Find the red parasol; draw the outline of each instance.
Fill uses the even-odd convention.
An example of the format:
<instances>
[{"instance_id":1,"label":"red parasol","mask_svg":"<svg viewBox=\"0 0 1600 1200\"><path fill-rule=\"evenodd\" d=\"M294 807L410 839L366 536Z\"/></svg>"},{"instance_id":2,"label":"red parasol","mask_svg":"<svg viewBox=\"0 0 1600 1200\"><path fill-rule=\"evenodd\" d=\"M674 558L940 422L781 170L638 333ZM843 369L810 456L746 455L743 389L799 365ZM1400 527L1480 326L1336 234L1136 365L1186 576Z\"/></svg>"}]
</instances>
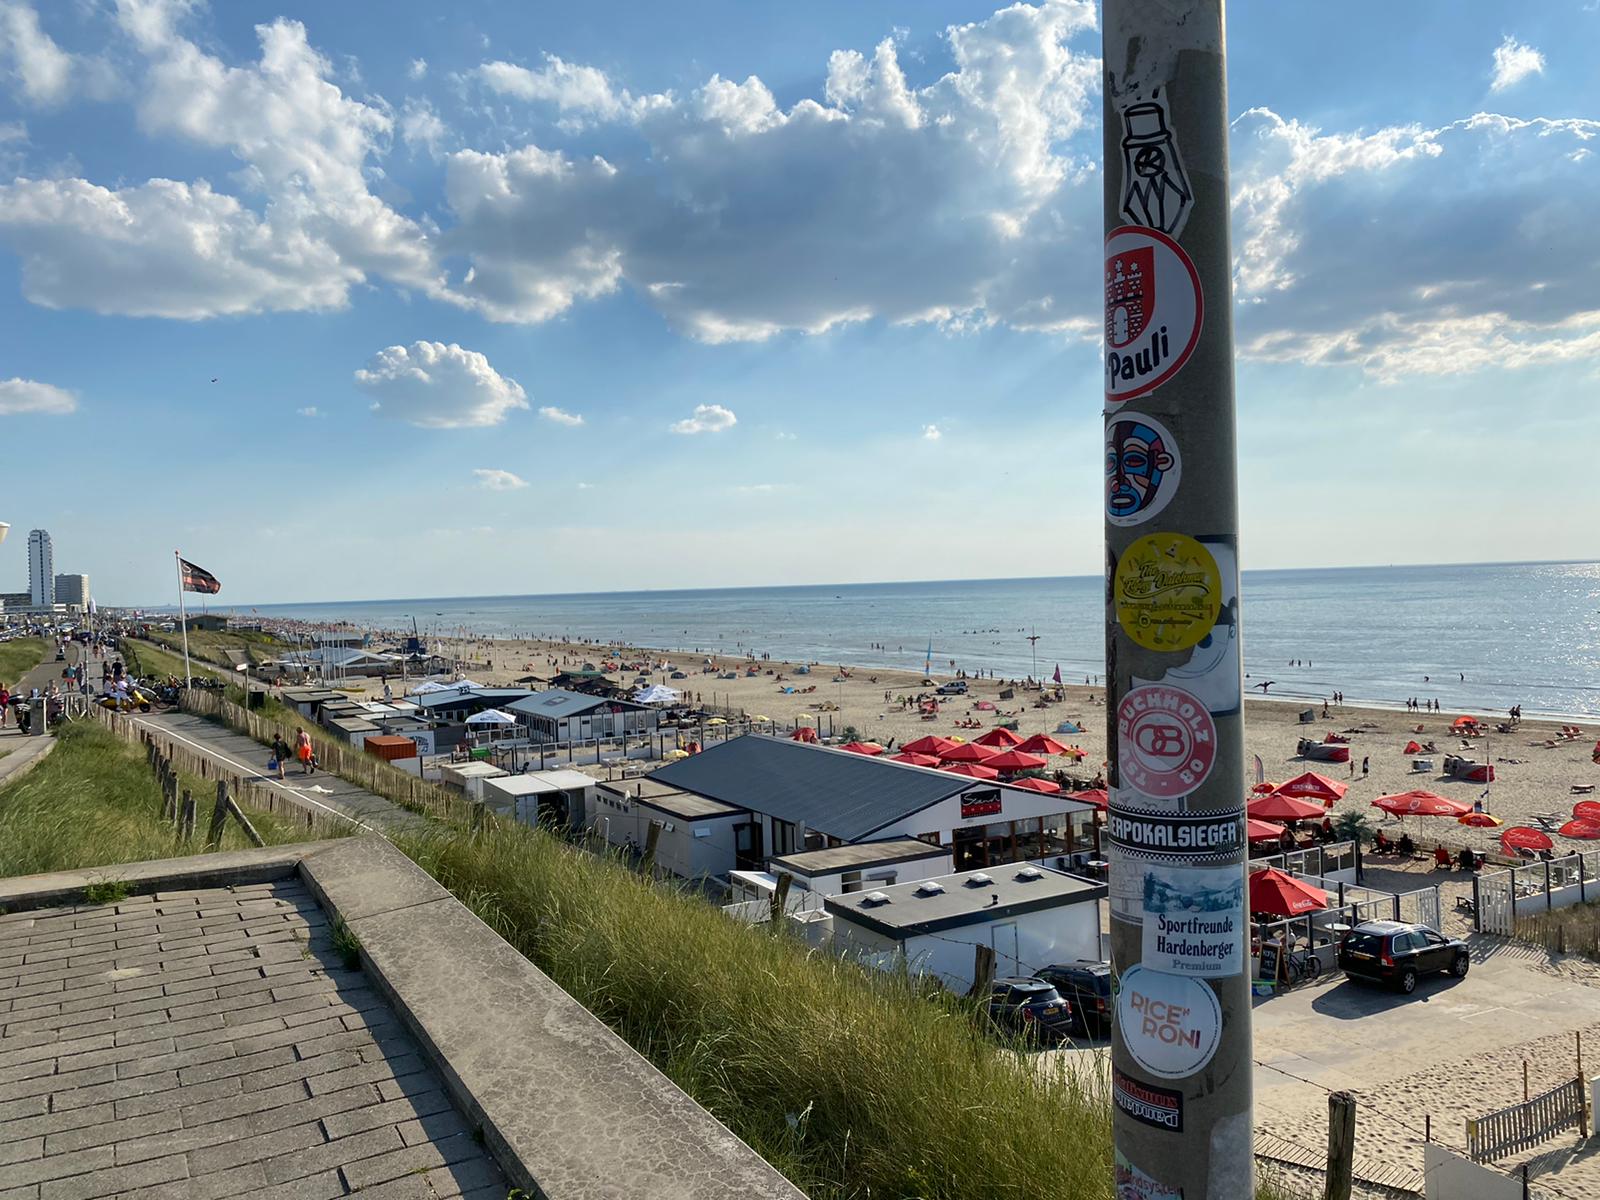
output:
<instances>
[{"instance_id":1,"label":"red parasol","mask_svg":"<svg viewBox=\"0 0 1600 1200\"><path fill-rule=\"evenodd\" d=\"M986 746L998 749L1009 749L1018 745L1024 740L1020 735L1009 729L1002 727L997 727L974 739L975 744Z\"/></svg>"},{"instance_id":2,"label":"red parasol","mask_svg":"<svg viewBox=\"0 0 1600 1200\"><path fill-rule=\"evenodd\" d=\"M993 780L999 778L999 772L981 764L973 762L960 762L953 765L944 765L940 769L951 773L983 780Z\"/></svg>"},{"instance_id":3,"label":"red parasol","mask_svg":"<svg viewBox=\"0 0 1600 1200\"><path fill-rule=\"evenodd\" d=\"M1103 811L1108 808L1108 794L1106 790L1096 788L1067 794L1069 799L1089 804Z\"/></svg>"},{"instance_id":4,"label":"red parasol","mask_svg":"<svg viewBox=\"0 0 1600 1200\"><path fill-rule=\"evenodd\" d=\"M1595 840L1600 839L1600 825L1590 821L1574 819L1563 824L1558 831L1561 836L1583 840Z\"/></svg>"},{"instance_id":5,"label":"red parasol","mask_svg":"<svg viewBox=\"0 0 1600 1200\"><path fill-rule=\"evenodd\" d=\"M972 763L985 762L997 755L998 751L976 743L961 743L939 753L939 758L945 762Z\"/></svg>"},{"instance_id":6,"label":"red parasol","mask_svg":"<svg viewBox=\"0 0 1600 1200\"><path fill-rule=\"evenodd\" d=\"M1383 796L1372 801L1372 805L1398 816L1442 816L1459 817L1471 811L1470 806L1426 791L1415 790L1404 793Z\"/></svg>"},{"instance_id":7,"label":"red parasol","mask_svg":"<svg viewBox=\"0 0 1600 1200\"><path fill-rule=\"evenodd\" d=\"M1314 801L1325 804L1342 800L1348 789L1348 785L1313 772L1306 772L1279 786L1273 794Z\"/></svg>"},{"instance_id":8,"label":"red parasol","mask_svg":"<svg viewBox=\"0 0 1600 1200\"><path fill-rule=\"evenodd\" d=\"M1070 750L1067 746L1047 734L1040 733L1032 736L1018 744L1015 748L1026 753L1045 755L1065 755Z\"/></svg>"},{"instance_id":9,"label":"red parasol","mask_svg":"<svg viewBox=\"0 0 1600 1200\"><path fill-rule=\"evenodd\" d=\"M1249 875L1249 901L1250 911L1285 916L1294 916L1327 908L1326 892L1275 868L1268 868Z\"/></svg>"},{"instance_id":10,"label":"red parasol","mask_svg":"<svg viewBox=\"0 0 1600 1200\"><path fill-rule=\"evenodd\" d=\"M1247 819L1247 838L1249 842L1273 841L1279 841L1287 830L1284 825L1278 823L1253 819Z\"/></svg>"},{"instance_id":11,"label":"red parasol","mask_svg":"<svg viewBox=\"0 0 1600 1200\"><path fill-rule=\"evenodd\" d=\"M1257 819L1280 820L1305 820L1323 816L1322 805L1284 794L1280 791L1250 802L1247 808L1248 815Z\"/></svg>"},{"instance_id":12,"label":"red parasol","mask_svg":"<svg viewBox=\"0 0 1600 1200\"><path fill-rule=\"evenodd\" d=\"M937 735L928 735L903 745L902 751L924 755L939 755L953 748L958 744L950 739Z\"/></svg>"},{"instance_id":13,"label":"red parasol","mask_svg":"<svg viewBox=\"0 0 1600 1200\"><path fill-rule=\"evenodd\" d=\"M924 767L936 767L939 763L938 758L933 755L904 751L891 757L888 761L892 761L912 765Z\"/></svg>"},{"instance_id":14,"label":"red parasol","mask_svg":"<svg viewBox=\"0 0 1600 1200\"><path fill-rule=\"evenodd\" d=\"M1468 827L1487 828L1498 827L1505 822L1487 813L1481 812L1471 812L1458 817L1458 823Z\"/></svg>"},{"instance_id":15,"label":"red parasol","mask_svg":"<svg viewBox=\"0 0 1600 1200\"><path fill-rule=\"evenodd\" d=\"M869 756L876 756L885 753L885 748L878 743L857 741L842 745L840 749L849 752Z\"/></svg>"},{"instance_id":16,"label":"red parasol","mask_svg":"<svg viewBox=\"0 0 1600 1200\"><path fill-rule=\"evenodd\" d=\"M1600 802L1594 801L1579 801L1573 805L1573 816L1581 821L1600 823Z\"/></svg>"},{"instance_id":17,"label":"red parasol","mask_svg":"<svg viewBox=\"0 0 1600 1200\"><path fill-rule=\"evenodd\" d=\"M1016 771L1043 768L1047 761L1041 757L1016 750L1009 750L984 760L984 764L1000 771Z\"/></svg>"},{"instance_id":18,"label":"red parasol","mask_svg":"<svg viewBox=\"0 0 1600 1200\"><path fill-rule=\"evenodd\" d=\"M1263 781L1253 785L1251 789L1251 793L1257 795L1264 795L1269 794L1276 790L1278 785L1269 781Z\"/></svg>"},{"instance_id":19,"label":"red parasol","mask_svg":"<svg viewBox=\"0 0 1600 1200\"><path fill-rule=\"evenodd\" d=\"M1452 728L1456 728L1475 727L1480 723L1477 718L1470 716L1461 716L1452 721Z\"/></svg>"},{"instance_id":20,"label":"red parasol","mask_svg":"<svg viewBox=\"0 0 1600 1200\"><path fill-rule=\"evenodd\" d=\"M1035 777L1028 777L1014 782L1009 786L1045 794L1056 794L1062 791L1061 785L1051 780Z\"/></svg>"},{"instance_id":21,"label":"red parasol","mask_svg":"<svg viewBox=\"0 0 1600 1200\"><path fill-rule=\"evenodd\" d=\"M1508 854L1516 854L1521 848L1532 851L1549 850L1554 844L1548 835L1539 830L1524 826L1510 827L1503 831L1499 839L1502 847Z\"/></svg>"}]
</instances>

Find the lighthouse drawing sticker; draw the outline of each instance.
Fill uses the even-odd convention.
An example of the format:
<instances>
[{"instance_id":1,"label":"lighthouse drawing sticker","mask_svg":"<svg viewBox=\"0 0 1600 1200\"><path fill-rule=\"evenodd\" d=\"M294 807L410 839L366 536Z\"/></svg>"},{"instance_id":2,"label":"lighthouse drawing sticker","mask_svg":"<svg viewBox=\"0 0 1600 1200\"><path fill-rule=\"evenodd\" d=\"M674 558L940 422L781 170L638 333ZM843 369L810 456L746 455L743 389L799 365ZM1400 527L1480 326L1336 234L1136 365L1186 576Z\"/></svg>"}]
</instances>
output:
<instances>
[{"instance_id":1,"label":"lighthouse drawing sticker","mask_svg":"<svg viewBox=\"0 0 1600 1200\"><path fill-rule=\"evenodd\" d=\"M1107 236L1105 246L1105 400L1110 406L1147 394L1173 377L1186 364L1198 341L1203 321L1203 298L1196 268L1178 244L1161 231L1141 226L1121 226Z\"/></svg>"},{"instance_id":2,"label":"lighthouse drawing sticker","mask_svg":"<svg viewBox=\"0 0 1600 1200\"><path fill-rule=\"evenodd\" d=\"M1180 234L1192 204L1192 193L1171 128L1167 111L1160 97L1130 105L1122 110L1124 134L1121 144L1123 163L1122 211L1131 223L1155 229L1174 237Z\"/></svg>"}]
</instances>

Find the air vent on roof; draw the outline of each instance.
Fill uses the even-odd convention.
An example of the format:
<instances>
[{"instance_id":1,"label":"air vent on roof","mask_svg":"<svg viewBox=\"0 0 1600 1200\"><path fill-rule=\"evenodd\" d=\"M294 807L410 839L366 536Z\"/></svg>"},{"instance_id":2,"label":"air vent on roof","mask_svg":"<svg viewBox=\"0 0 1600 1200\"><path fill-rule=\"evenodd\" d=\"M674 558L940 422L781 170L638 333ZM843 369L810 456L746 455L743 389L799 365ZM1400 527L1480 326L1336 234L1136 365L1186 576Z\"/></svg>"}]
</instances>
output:
<instances>
[{"instance_id":1,"label":"air vent on roof","mask_svg":"<svg viewBox=\"0 0 1600 1200\"><path fill-rule=\"evenodd\" d=\"M971 887L982 887L991 886L994 882L991 876L982 872L978 872L971 875L966 882L966 886Z\"/></svg>"},{"instance_id":2,"label":"air vent on roof","mask_svg":"<svg viewBox=\"0 0 1600 1200\"><path fill-rule=\"evenodd\" d=\"M1039 868L1032 866L1027 866L1017 871L1015 878L1021 881L1032 881L1042 878L1043 873Z\"/></svg>"},{"instance_id":3,"label":"air vent on roof","mask_svg":"<svg viewBox=\"0 0 1600 1200\"><path fill-rule=\"evenodd\" d=\"M945 890L941 884L933 880L929 880L920 884L916 889L916 894L920 895L929 896L943 893Z\"/></svg>"},{"instance_id":4,"label":"air vent on roof","mask_svg":"<svg viewBox=\"0 0 1600 1200\"><path fill-rule=\"evenodd\" d=\"M863 907L875 907L887 904L891 902L890 898L884 891L873 891L865 895L862 900Z\"/></svg>"}]
</instances>

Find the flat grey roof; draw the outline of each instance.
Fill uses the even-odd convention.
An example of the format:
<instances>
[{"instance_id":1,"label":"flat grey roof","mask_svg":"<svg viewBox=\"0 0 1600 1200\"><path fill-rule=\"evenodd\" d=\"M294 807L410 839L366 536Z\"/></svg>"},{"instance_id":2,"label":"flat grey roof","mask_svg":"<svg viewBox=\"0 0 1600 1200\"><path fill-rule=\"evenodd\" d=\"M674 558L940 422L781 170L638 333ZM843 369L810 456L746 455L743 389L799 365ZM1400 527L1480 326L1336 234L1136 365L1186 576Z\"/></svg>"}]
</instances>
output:
<instances>
[{"instance_id":1,"label":"flat grey roof","mask_svg":"<svg viewBox=\"0 0 1600 1200\"><path fill-rule=\"evenodd\" d=\"M1046 909L1092 901L1107 895L1107 886L1060 872L1019 863L977 871L965 871L926 880L824 898L826 912L896 940ZM931 882L938 883L944 890L930 895L918 893L918 889ZM873 904L866 897L879 894L889 897L889 903ZM1023 878L1023 871L1038 870L1038 876ZM978 876L986 876L993 882L977 884Z\"/></svg>"},{"instance_id":2,"label":"flat grey roof","mask_svg":"<svg viewBox=\"0 0 1600 1200\"><path fill-rule=\"evenodd\" d=\"M560 720L606 706L619 705L634 711L649 711L648 706L623 700L555 688L528 695L508 707L511 712Z\"/></svg>"},{"instance_id":3,"label":"flat grey roof","mask_svg":"<svg viewBox=\"0 0 1600 1200\"><path fill-rule=\"evenodd\" d=\"M938 846L913 838L894 838L881 841L856 843L804 852L770 860L770 866L798 874L810 876L874 865L886 865L934 855L948 856L949 852Z\"/></svg>"},{"instance_id":4,"label":"flat grey roof","mask_svg":"<svg viewBox=\"0 0 1600 1200\"><path fill-rule=\"evenodd\" d=\"M451 687L446 690L432 691L416 696L413 701L423 710L438 706L468 702L477 699L496 701L509 697L526 697L532 694L525 688Z\"/></svg>"},{"instance_id":5,"label":"flat grey roof","mask_svg":"<svg viewBox=\"0 0 1600 1200\"><path fill-rule=\"evenodd\" d=\"M747 810L665 785L653 779L644 779L613 783L601 782L596 785L600 790L670 815L686 819L708 818L743 813Z\"/></svg>"}]
</instances>

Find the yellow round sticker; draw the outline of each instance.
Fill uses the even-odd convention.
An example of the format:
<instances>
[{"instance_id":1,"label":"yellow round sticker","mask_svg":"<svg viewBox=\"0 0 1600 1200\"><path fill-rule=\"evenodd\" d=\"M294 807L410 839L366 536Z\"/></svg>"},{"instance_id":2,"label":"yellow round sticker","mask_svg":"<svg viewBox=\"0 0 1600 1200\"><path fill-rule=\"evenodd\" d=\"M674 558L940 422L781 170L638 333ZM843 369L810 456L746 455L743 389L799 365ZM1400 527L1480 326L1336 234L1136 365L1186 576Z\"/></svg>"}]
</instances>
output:
<instances>
[{"instance_id":1,"label":"yellow round sticker","mask_svg":"<svg viewBox=\"0 0 1600 1200\"><path fill-rule=\"evenodd\" d=\"M1153 651L1180 651L1194 647L1212 632L1221 609L1222 588L1219 570L1210 552L1196 539L1179 533L1152 533L1135 540L1121 557L1114 574L1114 600L1119 623L1136 644Z\"/></svg>"}]
</instances>

